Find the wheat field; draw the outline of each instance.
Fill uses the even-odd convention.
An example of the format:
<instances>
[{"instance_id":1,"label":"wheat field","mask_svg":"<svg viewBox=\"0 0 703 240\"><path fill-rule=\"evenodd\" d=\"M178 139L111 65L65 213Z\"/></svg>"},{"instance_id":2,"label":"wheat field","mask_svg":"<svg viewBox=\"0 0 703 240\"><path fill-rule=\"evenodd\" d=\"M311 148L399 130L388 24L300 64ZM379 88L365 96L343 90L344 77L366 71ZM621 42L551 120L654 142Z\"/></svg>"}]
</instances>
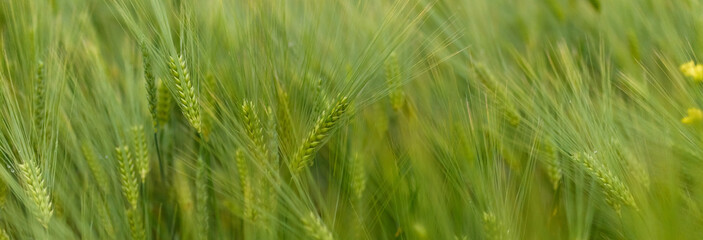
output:
<instances>
[{"instance_id":1,"label":"wheat field","mask_svg":"<svg viewBox=\"0 0 703 240\"><path fill-rule=\"evenodd\" d=\"M492 239L703 239L703 60L696 56L703 52L703 1L627 0L85 0L0 0L0 239L317 239L440 239L455 240Z\"/></svg>"}]
</instances>

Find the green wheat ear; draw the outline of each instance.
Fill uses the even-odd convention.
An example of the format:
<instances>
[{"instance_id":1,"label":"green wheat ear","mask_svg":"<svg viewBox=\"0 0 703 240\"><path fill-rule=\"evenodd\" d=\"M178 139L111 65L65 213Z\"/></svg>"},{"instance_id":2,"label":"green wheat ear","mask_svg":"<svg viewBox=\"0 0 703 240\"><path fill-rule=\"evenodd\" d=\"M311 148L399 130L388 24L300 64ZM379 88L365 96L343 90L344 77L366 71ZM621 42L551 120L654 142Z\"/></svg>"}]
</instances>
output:
<instances>
[{"instance_id":1,"label":"green wheat ear","mask_svg":"<svg viewBox=\"0 0 703 240\"><path fill-rule=\"evenodd\" d=\"M208 206L207 169L207 165L205 161L202 157L198 157L195 183L196 191L196 207L197 217L198 225L197 223L198 236L202 239L207 239L208 234L209 230L209 215L208 217L209 210Z\"/></svg>"},{"instance_id":2,"label":"green wheat ear","mask_svg":"<svg viewBox=\"0 0 703 240\"><path fill-rule=\"evenodd\" d=\"M316 214L311 211L301 219L306 232L310 238L318 240L333 240L334 238L332 232L329 231L327 227L324 223Z\"/></svg>"},{"instance_id":3,"label":"green wheat ear","mask_svg":"<svg viewBox=\"0 0 703 240\"><path fill-rule=\"evenodd\" d=\"M41 170L34 160L30 160L18 165L18 168L22 179L24 183L25 194L29 197L33 204L31 208L33 213L38 221L42 224L42 226L46 229L53 214L52 202Z\"/></svg>"},{"instance_id":4,"label":"green wheat ear","mask_svg":"<svg viewBox=\"0 0 703 240\"><path fill-rule=\"evenodd\" d=\"M348 101L346 97L341 97L331 110L322 113L313 129L297 151L290 163L290 168L293 173L298 173L307 167L312 165L312 156L324 142L329 135L331 130L336 126L343 115L346 111L349 105Z\"/></svg>"},{"instance_id":5,"label":"green wheat ear","mask_svg":"<svg viewBox=\"0 0 703 240\"><path fill-rule=\"evenodd\" d=\"M45 66L43 62L39 61L36 72L35 78L33 99L34 121L34 125L35 131L39 133L43 133L45 123L46 115L46 105L45 98L46 93L45 70Z\"/></svg>"},{"instance_id":6,"label":"green wheat ear","mask_svg":"<svg viewBox=\"0 0 703 240\"><path fill-rule=\"evenodd\" d=\"M261 121L256 112L255 106L253 102L245 100L242 106L243 117L245 129L247 135L251 140L253 144L251 148L256 154L260 161L268 161L268 153L264 141L263 129Z\"/></svg>"},{"instance_id":7,"label":"green wheat ear","mask_svg":"<svg viewBox=\"0 0 703 240\"><path fill-rule=\"evenodd\" d=\"M576 154L573 157L575 162L579 163L588 174L593 177L601 188L606 198L606 202L613 207L613 208L619 215L622 205L629 206L637 210L637 206L631 193L622 181L606 168L595 160L591 155L587 154L582 155Z\"/></svg>"},{"instance_id":8,"label":"green wheat ear","mask_svg":"<svg viewBox=\"0 0 703 240\"><path fill-rule=\"evenodd\" d=\"M499 240L506 239L505 232L501 222L497 218L492 212L484 212L482 218L484 234L485 234L485 239L495 240Z\"/></svg>"},{"instance_id":9,"label":"green wheat ear","mask_svg":"<svg viewBox=\"0 0 703 240\"><path fill-rule=\"evenodd\" d=\"M557 190L562 177L562 168L559 156L559 154L556 149L554 143L551 138L548 138L544 144L545 165L548 176L554 190Z\"/></svg>"},{"instance_id":10,"label":"green wheat ear","mask_svg":"<svg viewBox=\"0 0 703 240\"><path fill-rule=\"evenodd\" d=\"M139 196L138 187L138 181L136 175L135 164L132 158L130 150L128 146L116 147L116 153L120 175L120 179L122 186L122 191L124 195L127 199L130 204L130 208L136 208L137 206Z\"/></svg>"},{"instance_id":11,"label":"green wheat ear","mask_svg":"<svg viewBox=\"0 0 703 240\"><path fill-rule=\"evenodd\" d=\"M126 214L127 216L131 234L133 240L141 240L146 239L145 236L144 224L141 213L138 208L134 207L126 210Z\"/></svg>"},{"instance_id":12,"label":"green wheat ear","mask_svg":"<svg viewBox=\"0 0 703 240\"><path fill-rule=\"evenodd\" d=\"M144 131L144 127L140 125L139 126L135 126L131 128L132 136L132 140L134 145L135 157L135 166L141 178L141 182L144 183L146 179L146 177L150 170L149 162L148 149L146 141L146 137Z\"/></svg>"},{"instance_id":13,"label":"green wheat ear","mask_svg":"<svg viewBox=\"0 0 703 240\"><path fill-rule=\"evenodd\" d=\"M357 200L363 199L363 194L365 190L366 186L366 173L362 159L357 156L355 156L352 161L351 165L351 169L352 173L351 175L352 181L351 181L353 193Z\"/></svg>"},{"instance_id":14,"label":"green wheat ear","mask_svg":"<svg viewBox=\"0 0 703 240\"><path fill-rule=\"evenodd\" d=\"M175 84L177 95L177 99L180 107L192 127L199 133L201 133L201 118L200 111L193 83L191 81L190 75L185 61L182 55L180 55L177 60L170 56L169 64L170 72L173 78Z\"/></svg>"},{"instance_id":15,"label":"green wheat ear","mask_svg":"<svg viewBox=\"0 0 703 240\"><path fill-rule=\"evenodd\" d=\"M386 81L388 86L391 90L389 97L392 106L395 111L400 111L405 103L405 94L401 88L401 73L397 55L394 51L389 57L385 63Z\"/></svg>"},{"instance_id":16,"label":"green wheat ear","mask_svg":"<svg viewBox=\"0 0 703 240\"><path fill-rule=\"evenodd\" d=\"M108 181L107 176L103 168L98 161L98 159L93 150L87 143L82 143L81 149L87 164L96 180L99 188L105 193L109 193L109 185Z\"/></svg>"},{"instance_id":17,"label":"green wheat ear","mask_svg":"<svg viewBox=\"0 0 703 240\"><path fill-rule=\"evenodd\" d=\"M150 55L145 42L140 43L141 48L143 65L145 84L147 95L148 108L151 115L154 126L156 131L158 123L157 116L157 92L156 81L152 71Z\"/></svg>"},{"instance_id":18,"label":"green wheat ear","mask_svg":"<svg viewBox=\"0 0 703 240\"><path fill-rule=\"evenodd\" d=\"M162 127L168 123L170 115L171 104L172 98L165 83L159 79L157 87L157 97L156 116L159 127Z\"/></svg>"}]
</instances>

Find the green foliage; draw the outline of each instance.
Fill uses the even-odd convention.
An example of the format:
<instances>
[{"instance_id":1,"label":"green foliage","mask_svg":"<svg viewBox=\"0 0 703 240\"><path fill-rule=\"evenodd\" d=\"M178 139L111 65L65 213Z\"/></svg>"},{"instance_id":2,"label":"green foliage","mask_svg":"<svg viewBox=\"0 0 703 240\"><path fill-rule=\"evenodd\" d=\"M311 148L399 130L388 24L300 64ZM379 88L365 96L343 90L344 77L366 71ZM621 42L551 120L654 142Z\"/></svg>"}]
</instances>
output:
<instances>
[{"instance_id":1,"label":"green foliage","mask_svg":"<svg viewBox=\"0 0 703 240\"><path fill-rule=\"evenodd\" d=\"M703 52L703 15L699 14L703 1L561 0L314 0L293 2L281 0L156 0L64 1L0 0L0 232L0 239L527 239L703 239L703 109L703 65L697 55Z\"/></svg>"}]
</instances>

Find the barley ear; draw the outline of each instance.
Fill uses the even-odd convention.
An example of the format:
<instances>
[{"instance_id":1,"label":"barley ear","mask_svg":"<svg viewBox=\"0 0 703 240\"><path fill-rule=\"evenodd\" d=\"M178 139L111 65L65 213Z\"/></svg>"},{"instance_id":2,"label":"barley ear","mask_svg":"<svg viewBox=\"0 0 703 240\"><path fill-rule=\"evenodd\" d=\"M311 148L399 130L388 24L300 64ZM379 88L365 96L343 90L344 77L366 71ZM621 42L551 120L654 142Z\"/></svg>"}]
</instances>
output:
<instances>
[{"instance_id":1,"label":"barley ear","mask_svg":"<svg viewBox=\"0 0 703 240\"><path fill-rule=\"evenodd\" d=\"M242 190L243 200L243 215L245 219L252 222L256 220L256 216L257 214L253 205L256 202L253 189L251 185L252 183L249 175L249 171L246 159L244 153L242 149L238 149L236 152L236 161Z\"/></svg>"},{"instance_id":2,"label":"barley ear","mask_svg":"<svg viewBox=\"0 0 703 240\"><path fill-rule=\"evenodd\" d=\"M96 180L99 188L105 193L109 193L109 183L107 178L107 174L105 172L103 168L98 161L97 157L94 152L94 150L86 143L82 143L81 149L87 164Z\"/></svg>"},{"instance_id":3,"label":"barley ear","mask_svg":"<svg viewBox=\"0 0 703 240\"><path fill-rule=\"evenodd\" d=\"M633 196L629 190L620 179L619 179L604 166L596 161L591 155L585 154L582 156L576 153L572 158L583 167L584 171L594 178L602 190L606 198L606 202L613 207L616 213L620 214L621 206L623 205L632 207L637 210L637 207Z\"/></svg>"},{"instance_id":4,"label":"barley ear","mask_svg":"<svg viewBox=\"0 0 703 240\"><path fill-rule=\"evenodd\" d=\"M285 144L291 142L292 138L295 134L292 128L292 123L290 111L290 107L289 98L288 94L278 80L276 83L276 98L277 102L276 111L276 115L278 122L277 126L279 134L281 137L281 142ZM284 147L288 147L287 145Z\"/></svg>"},{"instance_id":5,"label":"barley ear","mask_svg":"<svg viewBox=\"0 0 703 240\"><path fill-rule=\"evenodd\" d=\"M120 175L120 179L122 186L122 190L124 195L127 199L130 204L130 208L136 208L139 196L138 187L138 181L136 175L135 164L132 158L130 150L128 146L124 146L116 148L116 153Z\"/></svg>"},{"instance_id":6,"label":"barley ear","mask_svg":"<svg viewBox=\"0 0 703 240\"><path fill-rule=\"evenodd\" d=\"M159 80L157 87L157 96L156 117L159 127L162 127L168 123L170 115L171 104L172 98L163 80Z\"/></svg>"},{"instance_id":7,"label":"barley ear","mask_svg":"<svg viewBox=\"0 0 703 240\"><path fill-rule=\"evenodd\" d=\"M140 47L141 47L143 67L144 72L145 84L147 95L148 108L150 113L152 117L152 121L154 125L154 131L158 130L156 127L158 123L157 116L157 90L155 78L152 72L151 61L149 51L147 47L145 42L141 42Z\"/></svg>"},{"instance_id":8,"label":"barley ear","mask_svg":"<svg viewBox=\"0 0 703 240\"><path fill-rule=\"evenodd\" d=\"M385 67L386 81L388 86L391 90L389 97L390 99L391 105L395 111L400 111L405 103L405 94L401 88L402 84L402 78L400 70L400 66L398 62L398 58L396 53L392 52L388 58L385 63Z\"/></svg>"},{"instance_id":9,"label":"barley ear","mask_svg":"<svg viewBox=\"0 0 703 240\"><path fill-rule=\"evenodd\" d=\"M256 153L256 157L260 159L259 160L263 162L268 160L268 153L265 146L264 142L263 129L262 124L258 116L255 111L255 106L253 102L245 100L242 106L243 118L244 122L245 130L248 136L251 140L253 144L250 148Z\"/></svg>"},{"instance_id":10,"label":"barley ear","mask_svg":"<svg viewBox=\"0 0 703 240\"><path fill-rule=\"evenodd\" d=\"M544 153L545 161L544 161L547 174L554 190L557 190L562 177L562 168L558 152L556 150L552 139L547 139L544 144Z\"/></svg>"},{"instance_id":11,"label":"barley ear","mask_svg":"<svg viewBox=\"0 0 703 240\"><path fill-rule=\"evenodd\" d=\"M144 224L142 217L142 215L138 208L134 207L133 207L126 210L127 218L128 216L128 221L132 238L134 240L141 240L145 239L145 235Z\"/></svg>"},{"instance_id":12,"label":"barley ear","mask_svg":"<svg viewBox=\"0 0 703 240\"><path fill-rule=\"evenodd\" d=\"M650 185L650 177L646 167L645 163L641 162L633 153L623 146L620 142L616 140L612 140L612 144L614 147L619 160L621 160L625 168L628 172L629 176L633 177L636 182L641 185L646 189L648 189Z\"/></svg>"},{"instance_id":13,"label":"barley ear","mask_svg":"<svg viewBox=\"0 0 703 240\"><path fill-rule=\"evenodd\" d=\"M34 121L34 125L35 131L39 133L43 133L44 131L46 116L46 102L45 98L46 93L45 70L45 66L43 62L39 61L37 68L34 85L33 101Z\"/></svg>"},{"instance_id":14,"label":"barley ear","mask_svg":"<svg viewBox=\"0 0 703 240\"><path fill-rule=\"evenodd\" d=\"M355 156L352 161L351 167L352 173L352 179L351 183L352 185L352 189L357 200L363 199L363 195L366 185L366 173L364 167L363 161L357 156Z\"/></svg>"},{"instance_id":15,"label":"barley ear","mask_svg":"<svg viewBox=\"0 0 703 240\"><path fill-rule=\"evenodd\" d=\"M150 170L149 162L148 149L146 141L146 137L144 131L144 127L140 125L139 126L135 126L131 128L132 136L132 140L134 145L135 155L135 166L141 178L141 182L144 183L147 175Z\"/></svg>"},{"instance_id":16,"label":"barley ear","mask_svg":"<svg viewBox=\"0 0 703 240\"><path fill-rule=\"evenodd\" d=\"M193 128L199 133L201 132L201 118L200 111L196 95L194 86L191 80L190 75L184 58L181 54L177 59L170 57L169 68L175 84L178 103L185 116Z\"/></svg>"},{"instance_id":17,"label":"barley ear","mask_svg":"<svg viewBox=\"0 0 703 240\"><path fill-rule=\"evenodd\" d=\"M494 240L499 240L506 239L505 232L500 221L496 217L492 212L484 212L482 218L483 226L483 230L485 235L485 239Z\"/></svg>"},{"instance_id":18,"label":"barley ear","mask_svg":"<svg viewBox=\"0 0 703 240\"><path fill-rule=\"evenodd\" d=\"M312 157L315 153L324 143L330 132L338 123L349 105L346 97L341 97L331 109L323 113L310 133L307 138L304 139L300 147L294 156L290 163L290 168L293 173L298 173L307 167L312 165Z\"/></svg>"},{"instance_id":19,"label":"barley ear","mask_svg":"<svg viewBox=\"0 0 703 240\"><path fill-rule=\"evenodd\" d=\"M114 237L116 233L110 216L107 207L108 207L105 201L101 201L99 206L97 206L97 208L100 220L101 225L105 232L106 236Z\"/></svg>"},{"instance_id":20,"label":"barley ear","mask_svg":"<svg viewBox=\"0 0 703 240\"><path fill-rule=\"evenodd\" d=\"M301 219L306 232L310 238L318 240L333 240L334 238L332 232L329 231L327 227L317 215L313 212L309 212L309 214L305 216Z\"/></svg>"},{"instance_id":21,"label":"barley ear","mask_svg":"<svg viewBox=\"0 0 703 240\"><path fill-rule=\"evenodd\" d=\"M198 229L198 236L202 239L207 239L208 234L209 230L208 205L208 199L207 176L207 165L203 158L199 156L198 161L198 165L197 169L195 182L196 190L196 209L197 213Z\"/></svg>"},{"instance_id":22,"label":"barley ear","mask_svg":"<svg viewBox=\"0 0 703 240\"><path fill-rule=\"evenodd\" d=\"M30 160L18 165L19 172L24 183L25 194L29 197L33 204L31 208L34 215L44 228L48 228L48 225L53 213L52 202L41 170L34 160Z\"/></svg>"}]
</instances>

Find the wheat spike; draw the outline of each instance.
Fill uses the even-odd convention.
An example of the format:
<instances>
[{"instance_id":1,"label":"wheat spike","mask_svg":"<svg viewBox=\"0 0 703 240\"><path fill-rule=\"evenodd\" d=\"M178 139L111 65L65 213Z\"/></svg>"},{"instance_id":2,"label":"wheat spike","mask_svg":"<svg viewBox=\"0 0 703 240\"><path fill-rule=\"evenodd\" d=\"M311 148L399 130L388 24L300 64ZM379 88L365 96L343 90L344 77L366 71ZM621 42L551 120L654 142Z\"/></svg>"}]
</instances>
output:
<instances>
[{"instance_id":1,"label":"wheat spike","mask_svg":"<svg viewBox=\"0 0 703 240\"><path fill-rule=\"evenodd\" d=\"M247 180L244 184L243 190L244 208L244 218L252 222L256 221L258 215L254 205L257 202L254 190L251 185L251 181Z\"/></svg>"},{"instance_id":2,"label":"wheat spike","mask_svg":"<svg viewBox=\"0 0 703 240\"><path fill-rule=\"evenodd\" d=\"M562 168L560 160L558 153L555 148L553 141L551 139L547 139L544 144L545 163L548 176L554 190L558 189L562 176Z\"/></svg>"},{"instance_id":3,"label":"wheat spike","mask_svg":"<svg viewBox=\"0 0 703 240\"><path fill-rule=\"evenodd\" d=\"M207 171L207 167L206 163L202 157L198 157L198 166L196 174L196 180L195 184L196 188L196 206L198 225L198 236L202 239L207 239L209 226L208 221L209 221L208 214L209 213L208 206Z\"/></svg>"},{"instance_id":4,"label":"wheat spike","mask_svg":"<svg viewBox=\"0 0 703 240\"><path fill-rule=\"evenodd\" d=\"M134 145L135 157L135 166L141 178L141 182L144 183L147 175L150 170L149 162L148 149L146 141L146 137L144 131L144 127L140 125L139 126L135 126L131 128L132 136L132 140Z\"/></svg>"},{"instance_id":5,"label":"wheat spike","mask_svg":"<svg viewBox=\"0 0 703 240\"><path fill-rule=\"evenodd\" d=\"M97 157L92 148L86 143L82 143L81 149L87 164L96 180L100 189L105 193L109 192L109 185L106 174L103 168L98 161Z\"/></svg>"},{"instance_id":6,"label":"wheat spike","mask_svg":"<svg viewBox=\"0 0 703 240\"><path fill-rule=\"evenodd\" d=\"M168 91L168 89L163 81L159 79L157 87L157 96L156 115L158 126L162 127L168 123L170 114L171 104L171 95Z\"/></svg>"},{"instance_id":7,"label":"wheat spike","mask_svg":"<svg viewBox=\"0 0 703 240\"><path fill-rule=\"evenodd\" d=\"M401 78L402 78L399 64L397 54L394 52L392 52L387 60L386 59L385 65L386 81L391 91L389 96L392 108L396 111L400 111L405 103L405 94L401 88L402 83Z\"/></svg>"},{"instance_id":8,"label":"wheat spike","mask_svg":"<svg viewBox=\"0 0 703 240\"><path fill-rule=\"evenodd\" d=\"M342 97L337 102L329 111L323 113L310 133L296 153L290 164L290 168L295 174L301 171L305 168L312 165L312 156L321 145L329 134L339 121L345 112L349 104L346 97Z\"/></svg>"},{"instance_id":9,"label":"wheat spike","mask_svg":"<svg viewBox=\"0 0 703 240\"><path fill-rule=\"evenodd\" d=\"M289 97L287 93L281 84L277 80L276 85L277 94L276 96L277 104L276 111L276 115L278 119L278 131L280 134L282 143L286 143L291 142L291 137L296 133L293 133L291 116L289 110L290 110Z\"/></svg>"},{"instance_id":10,"label":"wheat spike","mask_svg":"<svg viewBox=\"0 0 703 240\"><path fill-rule=\"evenodd\" d=\"M157 90L155 78L152 72L150 56L149 51L147 47L145 41L140 44L142 54L143 70L144 70L145 84L147 95L148 108L150 113L152 117L152 121L154 125L154 130L157 130L156 126L158 125L157 114Z\"/></svg>"},{"instance_id":11,"label":"wheat spike","mask_svg":"<svg viewBox=\"0 0 703 240\"><path fill-rule=\"evenodd\" d=\"M630 206L636 209L637 207L633 197L628 188L613 174L606 168L597 162L595 160L591 155L585 154L583 156L576 154L572 158L581 165L587 173L593 177L602 189L603 192L606 197L606 202L613 207L614 210L619 214L622 205Z\"/></svg>"},{"instance_id":12,"label":"wheat spike","mask_svg":"<svg viewBox=\"0 0 703 240\"><path fill-rule=\"evenodd\" d=\"M124 146L116 148L116 154L117 156L120 174L123 194L124 194L130 204L130 208L136 208L139 196L138 187L138 181L136 175L135 164L128 146Z\"/></svg>"},{"instance_id":13,"label":"wheat spike","mask_svg":"<svg viewBox=\"0 0 703 240\"><path fill-rule=\"evenodd\" d=\"M245 100L242 106L243 117L244 119L245 130L248 136L251 140L253 144L250 148L256 153L256 157L261 161L268 161L268 153L265 146L264 141L263 128L260 120L258 116L255 111L255 105L250 101Z\"/></svg>"},{"instance_id":14,"label":"wheat spike","mask_svg":"<svg viewBox=\"0 0 703 240\"><path fill-rule=\"evenodd\" d=\"M352 189L357 200L363 199L363 195L366 185L366 173L364 167L363 161L356 155L352 161L352 179L351 183L352 185Z\"/></svg>"},{"instance_id":15,"label":"wheat spike","mask_svg":"<svg viewBox=\"0 0 703 240\"><path fill-rule=\"evenodd\" d=\"M201 133L201 117L195 89L190 77L190 75L185 60L181 54L176 60L171 56L169 64L170 72L174 80L177 94L177 99L184 114L191 125L197 132Z\"/></svg>"},{"instance_id":16,"label":"wheat spike","mask_svg":"<svg viewBox=\"0 0 703 240\"><path fill-rule=\"evenodd\" d=\"M53 213L52 204L50 196L41 170L34 160L30 160L18 165L24 185L24 189L27 196L31 199L33 204L32 211L37 219L42 225L44 228L48 228L48 224Z\"/></svg>"},{"instance_id":17,"label":"wheat spike","mask_svg":"<svg viewBox=\"0 0 703 240\"><path fill-rule=\"evenodd\" d=\"M620 142L616 140L613 140L612 143L618 157L622 162L625 168L634 179L638 183L645 187L645 189L648 189L650 184L650 178L646 168L643 163L638 160L633 153L626 148L624 148Z\"/></svg>"},{"instance_id":18,"label":"wheat spike","mask_svg":"<svg viewBox=\"0 0 703 240\"><path fill-rule=\"evenodd\" d=\"M100 222L105 232L105 235L109 237L110 239L114 239L115 233L114 226L113 226L111 218L107 209L107 204L103 201L101 201L101 204L97 208L100 220Z\"/></svg>"},{"instance_id":19,"label":"wheat spike","mask_svg":"<svg viewBox=\"0 0 703 240\"><path fill-rule=\"evenodd\" d=\"M485 239L495 240L499 240L506 239L505 235L504 230L501 223L492 212L484 212L482 220L483 224L483 228L485 236Z\"/></svg>"},{"instance_id":20,"label":"wheat spike","mask_svg":"<svg viewBox=\"0 0 703 240\"><path fill-rule=\"evenodd\" d=\"M250 179L248 165L242 149L238 149L236 152L236 161L242 190L244 210L243 211L244 218L250 221L254 221L257 215L253 205L256 201L255 200L254 192L251 185L252 184Z\"/></svg>"},{"instance_id":21,"label":"wheat spike","mask_svg":"<svg viewBox=\"0 0 703 240\"><path fill-rule=\"evenodd\" d=\"M334 238L332 232L329 231L327 227L317 215L312 212L308 212L310 213L301 219L306 232L310 238L318 240L333 240Z\"/></svg>"},{"instance_id":22,"label":"wheat spike","mask_svg":"<svg viewBox=\"0 0 703 240\"><path fill-rule=\"evenodd\" d=\"M267 122L266 126L267 132L266 136L268 139L267 143L268 153L270 160L271 167L266 169L270 175L272 180L267 182L269 186L269 201L268 205L270 212L274 212L276 210L278 203L278 191L280 183L278 175L280 170L280 164L278 151L278 137L276 123L276 117L271 107L267 107L266 112Z\"/></svg>"},{"instance_id":23,"label":"wheat spike","mask_svg":"<svg viewBox=\"0 0 703 240\"><path fill-rule=\"evenodd\" d=\"M141 213L140 212L137 207L132 207L126 210L126 212L131 234L133 240L141 240L145 239L145 235L144 224Z\"/></svg>"},{"instance_id":24,"label":"wheat spike","mask_svg":"<svg viewBox=\"0 0 703 240\"><path fill-rule=\"evenodd\" d=\"M44 128L46 117L46 105L45 98L46 92L45 71L45 67L43 61L39 61L37 69L35 78L33 99L34 121L34 126L36 132L42 133Z\"/></svg>"}]
</instances>

